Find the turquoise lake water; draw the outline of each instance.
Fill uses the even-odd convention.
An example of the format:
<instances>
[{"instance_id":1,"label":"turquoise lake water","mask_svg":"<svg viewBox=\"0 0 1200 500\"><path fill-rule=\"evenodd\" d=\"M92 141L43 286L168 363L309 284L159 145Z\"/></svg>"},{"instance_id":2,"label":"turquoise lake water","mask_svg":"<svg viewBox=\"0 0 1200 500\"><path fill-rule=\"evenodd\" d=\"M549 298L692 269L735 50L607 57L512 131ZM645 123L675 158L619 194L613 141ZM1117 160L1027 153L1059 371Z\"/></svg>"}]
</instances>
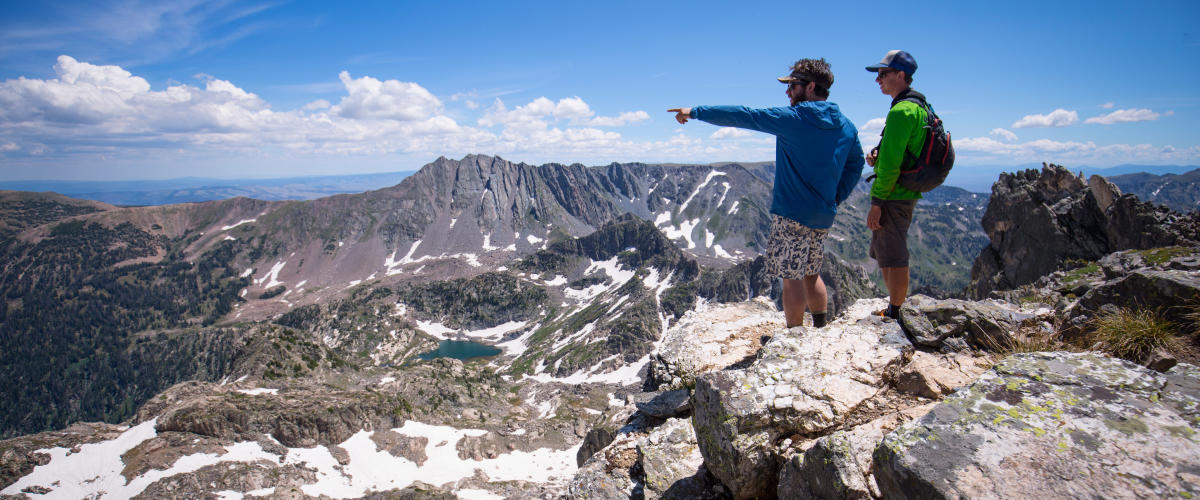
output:
<instances>
[{"instance_id":1,"label":"turquoise lake water","mask_svg":"<svg viewBox=\"0 0 1200 500\"><path fill-rule=\"evenodd\" d=\"M461 360L466 360L472 358L494 356L500 354L501 350L492 346L471 341L442 340L437 349L421 354L417 357L424 360L429 360L441 357L448 357Z\"/></svg>"}]
</instances>

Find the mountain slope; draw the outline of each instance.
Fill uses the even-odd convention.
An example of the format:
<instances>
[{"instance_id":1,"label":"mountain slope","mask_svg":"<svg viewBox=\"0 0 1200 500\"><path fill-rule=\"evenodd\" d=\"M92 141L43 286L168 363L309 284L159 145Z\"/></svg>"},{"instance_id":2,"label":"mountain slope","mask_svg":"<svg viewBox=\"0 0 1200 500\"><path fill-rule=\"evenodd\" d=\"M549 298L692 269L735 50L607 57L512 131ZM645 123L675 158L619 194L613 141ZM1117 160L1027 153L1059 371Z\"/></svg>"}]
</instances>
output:
<instances>
[{"instance_id":1,"label":"mountain slope","mask_svg":"<svg viewBox=\"0 0 1200 500\"><path fill-rule=\"evenodd\" d=\"M1200 168L1181 174L1172 174L1156 175L1148 173L1136 173L1109 177L1108 180L1118 186L1122 192L1132 194L1145 201L1161 204L1180 212L1196 211L1200 206Z\"/></svg>"}]
</instances>

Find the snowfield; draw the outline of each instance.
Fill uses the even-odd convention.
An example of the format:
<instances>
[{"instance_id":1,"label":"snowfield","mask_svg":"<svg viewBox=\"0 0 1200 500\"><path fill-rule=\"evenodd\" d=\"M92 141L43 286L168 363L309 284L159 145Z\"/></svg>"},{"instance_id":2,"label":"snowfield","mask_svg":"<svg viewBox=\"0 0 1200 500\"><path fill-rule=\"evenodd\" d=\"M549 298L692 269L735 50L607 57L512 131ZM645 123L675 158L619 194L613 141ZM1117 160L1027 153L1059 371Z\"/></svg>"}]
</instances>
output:
<instances>
[{"instance_id":1,"label":"snowfield","mask_svg":"<svg viewBox=\"0 0 1200 500\"><path fill-rule=\"evenodd\" d=\"M33 497L52 499L117 499L135 497L156 481L221 463L265 461L282 465L297 465L315 469L317 481L300 487L306 495L340 498L360 497L372 492L406 487L417 481L440 485L468 478L481 470L493 481L527 481L552 484L567 482L576 470L577 446L564 450L540 449L529 452L515 451L490 459L478 461L458 458L457 444L465 436L484 436L489 431L429 425L411 421L391 431L407 436L428 438L425 453L428 458L422 466L378 449L372 438L374 431L360 431L338 445L349 453L350 462L340 466L327 447L288 448L283 457L264 451L258 442L240 442L224 447L224 453L197 453L179 458L165 470L152 469L128 481L120 474L124 466L121 455L157 435L154 419L129 428L114 440L82 445L75 454L62 447L38 450L51 456L50 460L0 492L5 495L20 495L22 489L38 486L50 489L48 493ZM246 492L221 491L221 499L272 494L273 488ZM499 498L484 490L464 490L461 498Z\"/></svg>"}]
</instances>

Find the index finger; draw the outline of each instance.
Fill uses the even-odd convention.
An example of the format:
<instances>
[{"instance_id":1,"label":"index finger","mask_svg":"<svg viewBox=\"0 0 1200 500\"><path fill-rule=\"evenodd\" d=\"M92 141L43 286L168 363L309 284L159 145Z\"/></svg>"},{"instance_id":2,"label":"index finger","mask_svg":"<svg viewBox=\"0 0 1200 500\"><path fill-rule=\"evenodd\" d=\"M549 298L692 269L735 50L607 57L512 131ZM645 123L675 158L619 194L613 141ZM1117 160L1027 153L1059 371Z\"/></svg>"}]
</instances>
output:
<instances>
[{"instance_id":1,"label":"index finger","mask_svg":"<svg viewBox=\"0 0 1200 500\"><path fill-rule=\"evenodd\" d=\"M682 110L682 108L673 108L666 111L671 112L681 112Z\"/></svg>"}]
</instances>

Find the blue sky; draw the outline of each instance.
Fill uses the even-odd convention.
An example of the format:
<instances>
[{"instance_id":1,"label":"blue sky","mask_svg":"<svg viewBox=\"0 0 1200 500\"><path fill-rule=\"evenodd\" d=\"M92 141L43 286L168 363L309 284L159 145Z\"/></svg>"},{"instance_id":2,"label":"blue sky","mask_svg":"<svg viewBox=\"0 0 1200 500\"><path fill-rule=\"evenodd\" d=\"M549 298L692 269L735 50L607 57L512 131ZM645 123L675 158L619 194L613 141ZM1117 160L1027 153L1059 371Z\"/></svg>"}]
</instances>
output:
<instances>
[{"instance_id":1,"label":"blue sky","mask_svg":"<svg viewBox=\"0 0 1200 500\"><path fill-rule=\"evenodd\" d=\"M527 163L698 162L773 160L773 137L694 122L679 126L665 109L702 104L786 105L785 89L775 79L800 57L825 57L836 75L831 97L858 127L865 145L875 144L888 103L865 68L891 49L909 50L920 64L913 86L927 95L955 137L959 168L1053 162L1071 167L1128 164L1200 164L1200 68L1193 62L1200 49L1200 2L1008 2L898 3L722 2L418 2L231 1L19 2L4 0L0 17L0 179L143 179L185 177L272 177L411 170L444 155L489 154Z\"/></svg>"}]
</instances>

